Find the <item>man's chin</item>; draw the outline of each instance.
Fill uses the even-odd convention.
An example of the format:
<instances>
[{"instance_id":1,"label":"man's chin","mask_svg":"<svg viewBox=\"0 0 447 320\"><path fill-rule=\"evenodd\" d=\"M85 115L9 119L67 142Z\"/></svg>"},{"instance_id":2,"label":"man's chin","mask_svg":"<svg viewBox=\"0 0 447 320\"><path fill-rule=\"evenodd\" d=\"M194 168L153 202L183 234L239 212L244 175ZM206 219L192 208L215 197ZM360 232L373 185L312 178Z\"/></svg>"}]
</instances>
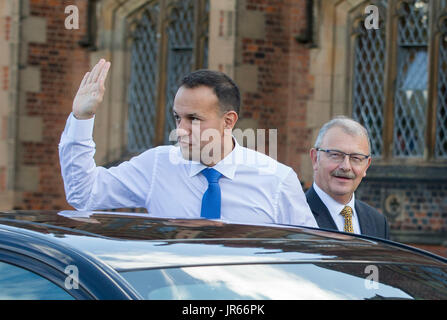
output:
<instances>
[{"instance_id":1,"label":"man's chin","mask_svg":"<svg viewBox=\"0 0 447 320\"><path fill-rule=\"evenodd\" d=\"M333 195L337 197L351 197L355 190L354 185L351 183L345 183L347 184L341 183L337 183L335 184L331 184L330 186L330 190Z\"/></svg>"}]
</instances>

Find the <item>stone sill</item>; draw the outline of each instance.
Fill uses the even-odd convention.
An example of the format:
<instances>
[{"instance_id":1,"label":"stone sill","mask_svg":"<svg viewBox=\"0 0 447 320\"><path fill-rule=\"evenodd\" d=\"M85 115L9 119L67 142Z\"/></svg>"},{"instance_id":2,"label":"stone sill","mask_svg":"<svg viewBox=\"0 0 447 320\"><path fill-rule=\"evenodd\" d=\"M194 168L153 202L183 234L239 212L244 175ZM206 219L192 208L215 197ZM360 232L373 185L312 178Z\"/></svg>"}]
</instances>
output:
<instances>
[{"instance_id":1,"label":"stone sill","mask_svg":"<svg viewBox=\"0 0 447 320\"><path fill-rule=\"evenodd\" d=\"M406 243L429 245L434 245L447 246L447 232L439 232L419 231L415 231L411 230L407 231L403 230L390 230L390 239L397 242Z\"/></svg>"},{"instance_id":2,"label":"stone sill","mask_svg":"<svg viewBox=\"0 0 447 320\"><path fill-rule=\"evenodd\" d=\"M424 180L437 181L435 180L446 182L447 180L447 161L445 165L441 166L425 165L407 165L403 164L399 165L391 164L393 165L379 164L372 164L370 168L367 170L367 174L364 180L393 180L397 179L402 180Z\"/></svg>"}]
</instances>

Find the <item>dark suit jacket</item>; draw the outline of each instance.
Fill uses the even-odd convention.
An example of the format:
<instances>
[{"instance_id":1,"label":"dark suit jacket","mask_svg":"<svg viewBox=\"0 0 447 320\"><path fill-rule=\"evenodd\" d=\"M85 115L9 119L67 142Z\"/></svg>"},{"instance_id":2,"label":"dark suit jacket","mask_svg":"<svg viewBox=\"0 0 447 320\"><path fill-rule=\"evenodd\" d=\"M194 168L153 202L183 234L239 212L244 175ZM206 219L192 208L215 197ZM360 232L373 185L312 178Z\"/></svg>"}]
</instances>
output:
<instances>
[{"instance_id":1,"label":"dark suit jacket","mask_svg":"<svg viewBox=\"0 0 447 320\"><path fill-rule=\"evenodd\" d=\"M359 221L361 234L380 238L389 239L389 227L383 214L382 214L372 207L365 203L357 199L355 201L355 208ZM323 229L338 230L336 225L326 206L324 204L312 186L306 193L307 201L316 220L319 227Z\"/></svg>"}]
</instances>

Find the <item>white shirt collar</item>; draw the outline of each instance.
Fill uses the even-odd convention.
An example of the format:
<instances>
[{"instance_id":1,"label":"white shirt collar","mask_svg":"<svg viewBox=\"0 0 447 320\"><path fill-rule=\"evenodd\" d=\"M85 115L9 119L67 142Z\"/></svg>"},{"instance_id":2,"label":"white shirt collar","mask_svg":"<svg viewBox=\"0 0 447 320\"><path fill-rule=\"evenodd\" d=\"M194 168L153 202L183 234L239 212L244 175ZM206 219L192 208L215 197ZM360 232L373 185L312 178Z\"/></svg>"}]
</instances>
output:
<instances>
[{"instance_id":1,"label":"white shirt collar","mask_svg":"<svg viewBox=\"0 0 447 320\"><path fill-rule=\"evenodd\" d=\"M338 214L342 211L345 206L349 206L351 207L353 212L353 216L355 216L355 194L353 193L351 200L345 205L340 203L336 201L330 196L320 188L318 186L315 182L313 182L313 186L315 191L320 198L331 214L331 215Z\"/></svg>"}]
</instances>

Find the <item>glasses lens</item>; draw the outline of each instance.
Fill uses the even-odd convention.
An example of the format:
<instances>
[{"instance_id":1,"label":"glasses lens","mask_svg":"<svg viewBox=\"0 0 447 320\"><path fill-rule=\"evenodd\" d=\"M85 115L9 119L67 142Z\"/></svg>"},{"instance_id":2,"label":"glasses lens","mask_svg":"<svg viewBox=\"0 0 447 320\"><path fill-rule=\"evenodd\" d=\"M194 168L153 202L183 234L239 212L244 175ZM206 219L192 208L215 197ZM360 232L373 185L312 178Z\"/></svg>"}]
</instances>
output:
<instances>
[{"instance_id":1,"label":"glasses lens","mask_svg":"<svg viewBox=\"0 0 447 320\"><path fill-rule=\"evenodd\" d=\"M342 161L344 158L344 153L336 151L329 151L328 154L329 158L334 161Z\"/></svg>"}]
</instances>

